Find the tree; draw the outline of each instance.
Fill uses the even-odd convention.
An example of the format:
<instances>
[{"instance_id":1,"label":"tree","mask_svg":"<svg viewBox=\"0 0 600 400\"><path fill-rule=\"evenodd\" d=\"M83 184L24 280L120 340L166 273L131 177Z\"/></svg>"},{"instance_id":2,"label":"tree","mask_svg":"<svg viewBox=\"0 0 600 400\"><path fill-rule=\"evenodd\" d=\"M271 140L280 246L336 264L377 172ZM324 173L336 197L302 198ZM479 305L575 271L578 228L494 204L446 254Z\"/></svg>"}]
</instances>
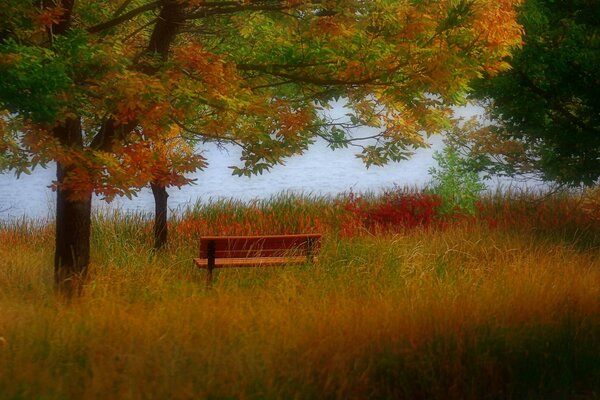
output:
<instances>
[{"instance_id":1,"label":"tree","mask_svg":"<svg viewBox=\"0 0 600 400\"><path fill-rule=\"evenodd\" d=\"M291 155L303 152L318 135L330 141L335 146L361 145L360 157L369 165L407 158L411 149L424 145L421 131L432 133L448 126L448 105L462 101L469 82L485 70L503 70L506 66L503 60L521 39L513 7L519 0L374 1L352 0L251 0L229 1L191 0L137 0L105 1L45 0L41 3L10 0L0 16L0 105L4 111L1 151L11 167L19 171L54 159L57 163L57 204L55 276L58 289L70 295L78 291L89 262L90 195L95 191L109 200L117 195L131 195L151 181L158 200L168 185L187 183L183 173L205 166L205 160L194 154L167 150L175 134L178 143L194 146L206 141L229 142L242 147L241 165L232 167L235 174L261 173ZM346 98L350 122L328 120L320 111L341 98ZM364 145L348 134L351 124L383 128Z\"/></svg>"},{"instance_id":2,"label":"tree","mask_svg":"<svg viewBox=\"0 0 600 400\"><path fill-rule=\"evenodd\" d=\"M185 177L186 172L193 172L197 169L201 169L206 165L205 160L201 155L194 155L194 146L181 138L181 129L175 125L165 136L148 144L152 162L150 170L152 174L149 180L155 203L154 240L154 247L157 251L167 245L168 234L167 221L168 213L168 198L167 187L172 186L180 187L193 181ZM148 168L149 164L143 167Z\"/></svg>"},{"instance_id":3,"label":"tree","mask_svg":"<svg viewBox=\"0 0 600 400\"><path fill-rule=\"evenodd\" d=\"M465 140L475 151L471 155L487 159L485 164L495 172L504 172L510 175L533 172L540 174L543 179L569 185L592 185L600 176L600 78L600 2L587 0L526 0L519 12L519 20L524 28L523 47L514 53L510 63L512 68L493 77L485 77L474 84L474 98L485 101L490 117L494 122L491 126L477 126L471 132L471 137Z\"/></svg>"}]
</instances>

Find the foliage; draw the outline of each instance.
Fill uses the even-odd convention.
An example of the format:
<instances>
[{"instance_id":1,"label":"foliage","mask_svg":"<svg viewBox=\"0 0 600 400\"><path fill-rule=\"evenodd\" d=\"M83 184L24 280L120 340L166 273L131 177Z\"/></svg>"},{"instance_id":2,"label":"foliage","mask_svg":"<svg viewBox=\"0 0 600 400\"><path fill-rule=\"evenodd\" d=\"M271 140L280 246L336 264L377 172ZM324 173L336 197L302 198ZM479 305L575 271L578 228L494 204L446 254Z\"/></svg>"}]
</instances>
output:
<instances>
[{"instance_id":1,"label":"foliage","mask_svg":"<svg viewBox=\"0 0 600 400\"><path fill-rule=\"evenodd\" d=\"M432 179L430 191L440 197L442 201L439 212L444 215L451 215L457 213L465 213L469 215L475 215L476 211L476 203L481 192L485 189L485 185L482 181L477 172L467 160L460 156L458 152L450 146L446 146L442 152L435 151L433 158L437 161L438 167L430 167L429 174Z\"/></svg>"},{"instance_id":2,"label":"foliage","mask_svg":"<svg viewBox=\"0 0 600 400\"><path fill-rule=\"evenodd\" d=\"M352 220L346 222L342 232L347 235L357 233L356 225L369 232L386 231L395 231L420 227L427 227L439 226L440 220L440 208L442 204L442 199L436 195L389 190L381 196L371 200L367 198L350 193L344 205L344 209L352 216Z\"/></svg>"},{"instance_id":3,"label":"foliage","mask_svg":"<svg viewBox=\"0 0 600 400\"><path fill-rule=\"evenodd\" d=\"M486 76L474 84L475 98L483 100L488 105L488 115L496 124L484 128L475 136L482 136L485 142L497 142L491 154L506 154L506 158L491 158L492 166L502 169L510 174L519 173L540 172L544 179L572 185L582 184L591 185L600 177L600 96L600 74L597 67L600 63L600 2L584 0L566 1L527 0L519 10L519 20L525 31L522 48L514 53L510 63L512 68L493 77ZM478 150L486 151L485 145Z\"/></svg>"},{"instance_id":4,"label":"foliage","mask_svg":"<svg viewBox=\"0 0 600 400\"><path fill-rule=\"evenodd\" d=\"M405 158L411 149L422 145L421 131L433 132L448 126L446 105L461 101L470 81L485 70L498 71L507 67L502 60L519 41L520 30L515 21L514 1L446 1L436 2L335 0L330 2L253 0L241 2L193 1L56 2L26 3L10 0L16 4L3 10L0 34L0 103L7 119L20 118L23 122L17 131L2 125L0 150L8 160L59 161L68 174L60 183L75 199L93 191L109 199L117 195L130 195L150 180L172 185L186 184L185 173L205 166L207 161L189 151L182 153L164 146L196 146L205 141L230 142L243 147L240 165L232 166L234 174L261 173L289 156L303 152L317 136L325 137L335 147L355 143L349 128L359 125L382 128L378 141L363 146L361 156L367 165ZM321 112L343 96L351 113L348 122L329 119ZM74 120L82 121L81 140L59 141L55 128ZM16 161L10 161L17 170L26 168ZM173 141L173 131L178 130L181 140Z\"/></svg>"}]
</instances>

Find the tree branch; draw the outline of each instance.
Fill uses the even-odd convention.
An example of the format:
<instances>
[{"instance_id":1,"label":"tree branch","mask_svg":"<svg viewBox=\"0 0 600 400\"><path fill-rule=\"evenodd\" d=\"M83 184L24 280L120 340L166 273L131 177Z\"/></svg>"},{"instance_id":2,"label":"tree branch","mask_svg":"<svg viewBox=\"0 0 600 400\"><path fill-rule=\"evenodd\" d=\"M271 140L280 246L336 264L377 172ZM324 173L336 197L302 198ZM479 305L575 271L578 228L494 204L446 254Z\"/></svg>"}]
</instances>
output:
<instances>
[{"instance_id":1,"label":"tree branch","mask_svg":"<svg viewBox=\"0 0 600 400\"><path fill-rule=\"evenodd\" d=\"M299 82L317 85L321 85L325 86L328 85L332 86L337 85L360 85L372 83L381 78L381 76L370 77L356 80L345 80L330 78L319 78L314 76L310 76L298 74L291 74L274 70L271 65L261 65L241 64L237 64L236 68L243 71L253 71L260 72L286 79L295 82Z\"/></svg>"},{"instance_id":2,"label":"tree branch","mask_svg":"<svg viewBox=\"0 0 600 400\"><path fill-rule=\"evenodd\" d=\"M162 8L155 25L147 48L145 54L151 54L155 53L160 55L163 61L166 61L171 45L175 39L180 23L182 5L176 1L164 0L156 3L162 3ZM90 147L104 150L108 150L112 144L114 139L123 137L134 129L138 124L137 120L131 121L124 125L118 125L113 117L109 117L100 130L92 140ZM135 68L149 75L154 75L157 71L157 67L153 65L147 65L134 65Z\"/></svg>"},{"instance_id":3,"label":"tree branch","mask_svg":"<svg viewBox=\"0 0 600 400\"><path fill-rule=\"evenodd\" d=\"M229 6L213 8L208 8L184 15L186 20L192 20L205 18L216 15L232 14L233 13L245 11L270 11L277 12L293 8L291 6L283 5L239 5L234 6ZM208 3L212 6L213 3Z\"/></svg>"},{"instance_id":4,"label":"tree branch","mask_svg":"<svg viewBox=\"0 0 600 400\"><path fill-rule=\"evenodd\" d=\"M204 143L209 142L217 142L219 145L225 142L233 144L245 149L247 147L242 143L241 143L234 138L230 137L215 136L202 132L196 130L189 127L180 121L174 118L171 118L171 121L175 123L179 128L188 133L201 138Z\"/></svg>"},{"instance_id":5,"label":"tree branch","mask_svg":"<svg viewBox=\"0 0 600 400\"><path fill-rule=\"evenodd\" d=\"M115 12L113 16L113 18L115 18L119 16L129 5L133 0L125 0L118 8Z\"/></svg>"},{"instance_id":6,"label":"tree branch","mask_svg":"<svg viewBox=\"0 0 600 400\"><path fill-rule=\"evenodd\" d=\"M116 26L122 23L130 20L138 15L155 9L162 5L164 5L166 0L157 0L134 9L111 20L93 26L88 28L87 31L90 33L98 33Z\"/></svg>"}]
</instances>

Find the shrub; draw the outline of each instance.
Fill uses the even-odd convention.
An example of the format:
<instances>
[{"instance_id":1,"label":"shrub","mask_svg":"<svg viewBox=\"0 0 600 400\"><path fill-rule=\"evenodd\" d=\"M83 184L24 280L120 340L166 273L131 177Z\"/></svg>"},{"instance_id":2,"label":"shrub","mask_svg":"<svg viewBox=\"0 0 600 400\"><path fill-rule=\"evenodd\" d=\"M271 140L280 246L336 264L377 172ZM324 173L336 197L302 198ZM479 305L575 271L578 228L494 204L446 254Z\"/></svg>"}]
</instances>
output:
<instances>
[{"instance_id":1,"label":"shrub","mask_svg":"<svg viewBox=\"0 0 600 400\"><path fill-rule=\"evenodd\" d=\"M441 198L441 205L438 212L443 215L465 214L474 216L477 210L476 203L480 194L486 187L477 173L471 166L468 161L462 158L455 150L450 147L446 147L442 152L435 152L433 157L438 162L438 168L434 167L429 169L429 174L432 179L431 187L429 192L438 196Z\"/></svg>"},{"instance_id":2,"label":"shrub","mask_svg":"<svg viewBox=\"0 0 600 400\"><path fill-rule=\"evenodd\" d=\"M382 196L371 202L361 197L351 193L344 208L358 218L361 225L368 230L393 230L399 228L414 228L418 226L429 227L433 223L438 221L438 210L442 202L438 195L423 193L409 193L397 191L386 191Z\"/></svg>"}]
</instances>

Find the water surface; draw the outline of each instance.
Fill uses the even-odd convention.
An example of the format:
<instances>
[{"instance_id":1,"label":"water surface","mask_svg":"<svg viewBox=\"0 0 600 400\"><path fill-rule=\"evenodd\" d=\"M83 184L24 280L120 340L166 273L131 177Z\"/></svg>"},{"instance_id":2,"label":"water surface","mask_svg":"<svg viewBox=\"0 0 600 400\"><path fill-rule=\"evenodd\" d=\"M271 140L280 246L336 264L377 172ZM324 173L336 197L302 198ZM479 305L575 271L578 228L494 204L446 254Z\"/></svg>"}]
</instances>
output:
<instances>
[{"instance_id":1,"label":"water surface","mask_svg":"<svg viewBox=\"0 0 600 400\"><path fill-rule=\"evenodd\" d=\"M267 198L282 192L319 195L334 195L351 190L355 192L373 191L377 192L396 186L423 186L429 181L428 170L435 163L431 156L435 150L441 148L441 136L429 138L433 145L427 149L419 149L411 159L381 167L366 168L360 159L355 157L356 149L339 149L332 151L322 142L315 143L305 154L288 159L284 165L276 166L269 172L262 175L247 177L232 176L229 166L239 164L240 151L235 148L221 149L213 145L206 145L202 150L209 163L207 168L192 175L196 183L179 189L170 187L169 207L178 208L200 201L222 198L234 198L247 201L258 198ZM6 220L24 216L42 218L54 213L55 194L49 187L55 178L55 168L52 164L47 168L38 168L30 175L22 175L18 180L12 173L0 174L0 219ZM128 211L152 212L153 208L153 198L149 189L144 189L134 199L119 198L109 204L97 198L92 201L95 207L119 208Z\"/></svg>"}]
</instances>

